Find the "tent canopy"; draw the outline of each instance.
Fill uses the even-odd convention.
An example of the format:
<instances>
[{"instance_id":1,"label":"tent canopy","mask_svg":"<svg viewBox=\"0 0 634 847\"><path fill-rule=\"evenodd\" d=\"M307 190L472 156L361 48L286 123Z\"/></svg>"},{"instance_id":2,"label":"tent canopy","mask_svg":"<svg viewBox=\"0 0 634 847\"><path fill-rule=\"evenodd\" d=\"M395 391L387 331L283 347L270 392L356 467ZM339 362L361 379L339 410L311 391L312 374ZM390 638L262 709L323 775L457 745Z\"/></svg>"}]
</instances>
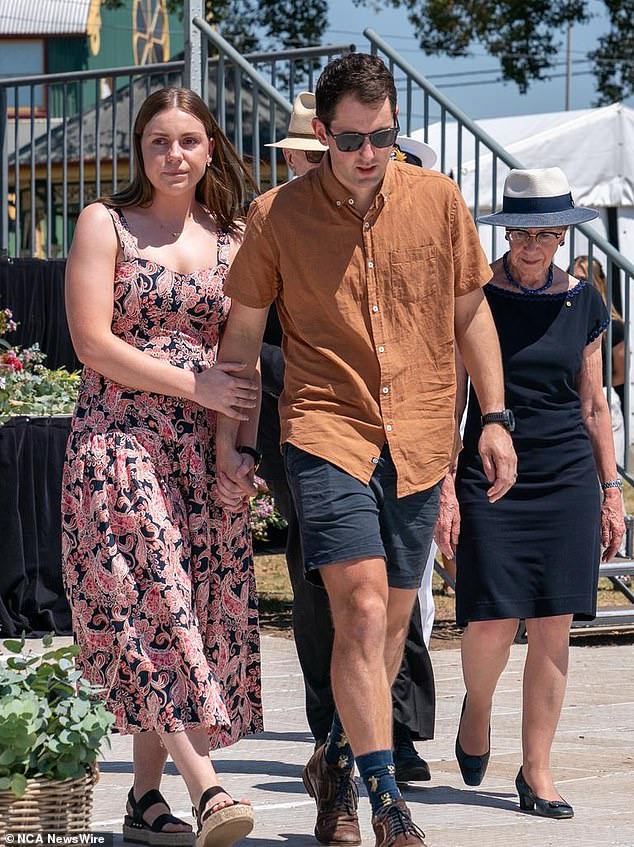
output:
<instances>
[{"instance_id":1,"label":"tent canopy","mask_svg":"<svg viewBox=\"0 0 634 847\"><path fill-rule=\"evenodd\" d=\"M634 207L634 110L620 103L601 108L487 119L475 122L526 167L544 167L559 166L567 175L576 204L597 207ZM478 207L481 212L501 206L503 184L508 168L498 160L496 175L496 203L492 205L492 154L481 143L480 152ZM475 195L475 142L471 133L463 129L460 173L463 193L468 203L473 206ZM445 127L445 169L458 177L458 131L456 122L446 122ZM427 142L438 152L441 145L441 122L429 125ZM424 129L411 132L413 138L424 140Z\"/></svg>"}]
</instances>

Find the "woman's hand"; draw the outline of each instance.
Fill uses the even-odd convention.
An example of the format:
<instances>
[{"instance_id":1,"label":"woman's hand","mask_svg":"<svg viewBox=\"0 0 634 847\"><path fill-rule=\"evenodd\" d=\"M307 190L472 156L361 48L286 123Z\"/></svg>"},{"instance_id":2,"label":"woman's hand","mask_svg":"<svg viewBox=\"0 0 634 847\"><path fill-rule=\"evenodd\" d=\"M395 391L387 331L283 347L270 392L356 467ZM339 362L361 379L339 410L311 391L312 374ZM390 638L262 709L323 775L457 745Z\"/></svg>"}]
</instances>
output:
<instances>
[{"instance_id":1,"label":"woman's hand","mask_svg":"<svg viewBox=\"0 0 634 847\"><path fill-rule=\"evenodd\" d=\"M604 549L601 561L608 562L613 558L619 549L625 532L625 527L622 496L620 488L610 488L605 491L601 511L601 542Z\"/></svg>"},{"instance_id":2,"label":"woman's hand","mask_svg":"<svg viewBox=\"0 0 634 847\"><path fill-rule=\"evenodd\" d=\"M235 376L246 367L244 363L229 362L219 362L213 366L195 374L195 389L191 399L204 407L218 411L227 417L240 421L246 421L250 418L246 411L257 406L258 380Z\"/></svg>"},{"instance_id":3,"label":"woman's hand","mask_svg":"<svg viewBox=\"0 0 634 847\"><path fill-rule=\"evenodd\" d=\"M442 554L449 559L453 559L458 541L460 529L460 515L459 506L455 491L454 477L451 473L446 476L441 488L439 513L434 532L434 539Z\"/></svg>"}]
</instances>

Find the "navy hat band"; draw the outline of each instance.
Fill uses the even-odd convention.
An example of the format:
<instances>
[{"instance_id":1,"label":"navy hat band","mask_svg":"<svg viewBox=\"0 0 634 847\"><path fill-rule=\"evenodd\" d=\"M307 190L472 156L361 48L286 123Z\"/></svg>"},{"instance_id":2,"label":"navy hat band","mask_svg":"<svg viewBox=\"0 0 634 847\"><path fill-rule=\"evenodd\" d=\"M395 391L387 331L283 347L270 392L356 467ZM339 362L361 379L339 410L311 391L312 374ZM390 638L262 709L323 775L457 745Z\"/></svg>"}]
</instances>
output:
<instances>
[{"instance_id":1,"label":"navy hat band","mask_svg":"<svg viewBox=\"0 0 634 847\"><path fill-rule=\"evenodd\" d=\"M505 195L503 198L503 212L508 213L549 213L569 210L574 208L574 203L571 193L550 197L510 197Z\"/></svg>"}]
</instances>

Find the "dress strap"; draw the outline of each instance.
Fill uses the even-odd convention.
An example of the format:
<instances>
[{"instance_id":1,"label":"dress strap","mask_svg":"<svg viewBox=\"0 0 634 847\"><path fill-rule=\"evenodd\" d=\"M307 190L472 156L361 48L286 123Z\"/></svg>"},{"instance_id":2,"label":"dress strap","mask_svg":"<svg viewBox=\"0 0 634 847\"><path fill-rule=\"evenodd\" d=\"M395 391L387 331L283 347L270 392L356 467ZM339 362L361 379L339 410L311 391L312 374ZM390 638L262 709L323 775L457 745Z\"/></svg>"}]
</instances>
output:
<instances>
[{"instance_id":1,"label":"dress strap","mask_svg":"<svg viewBox=\"0 0 634 847\"><path fill-rule=\"evenodd\" d=\"M217 236L217 266L226 272L229 266L230 260L231 246L230 233L226 230L219 230Z\"/></svg>"},{"instance_id":2,"label":"dress strap","mask_svg":"<svg viewBox=\"0 0 634 847\"><path fill-rule=\"evenodd\" d=\"M128 223L121 208L106 206L111 216L122 248L123 256L125 261L130 261L136 258L138 254L136 247L136 240L130 231Z\"/></svg>"}]
</instances>

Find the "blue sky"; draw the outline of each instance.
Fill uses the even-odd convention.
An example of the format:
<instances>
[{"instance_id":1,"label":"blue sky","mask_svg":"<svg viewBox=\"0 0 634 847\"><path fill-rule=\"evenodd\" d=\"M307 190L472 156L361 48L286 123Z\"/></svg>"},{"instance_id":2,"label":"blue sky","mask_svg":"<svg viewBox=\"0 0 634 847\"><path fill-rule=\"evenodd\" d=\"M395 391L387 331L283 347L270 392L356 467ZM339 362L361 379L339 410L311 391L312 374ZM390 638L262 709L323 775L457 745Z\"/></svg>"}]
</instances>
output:
<instances>
[{"instance_id":1,"label":"blue sky","mask_svg":"<svg viewBox=\"0 0 634 847\"><path fill-rule=\"evenodd\" d=\"M427 77L472 118L480 118L564 110L565 104L565 31L561 33L562 48L559 59L563 64L552 72L561 78L532 84L527 95L521 95L515 83L482 84L500 77L497 60L487 56L481 46L475 45L473 57L452 59L445 57L431 57L424 55L418 46L404 9L389 8L376 12L369 8L355 6L351 0L329 0L329 26L324 39L333 43L354 42L359 50L367 49L367 42L362 34L364 27L371 27L410 63ZM584 60L586 52L593 49L599 35L607 29L603 3L596 0L591 5L595 17L589 24L574 27L572 35L572 61ZM573 64L571 108L578 109L590 107L596 97L594 77L589 71L590 63ZM437 74L472 74L465 76L435 78ZM629 98L628 105L634 105L634 98ZM475 75L474 71L488 71Z\"/></svg>"}]
</instances>

